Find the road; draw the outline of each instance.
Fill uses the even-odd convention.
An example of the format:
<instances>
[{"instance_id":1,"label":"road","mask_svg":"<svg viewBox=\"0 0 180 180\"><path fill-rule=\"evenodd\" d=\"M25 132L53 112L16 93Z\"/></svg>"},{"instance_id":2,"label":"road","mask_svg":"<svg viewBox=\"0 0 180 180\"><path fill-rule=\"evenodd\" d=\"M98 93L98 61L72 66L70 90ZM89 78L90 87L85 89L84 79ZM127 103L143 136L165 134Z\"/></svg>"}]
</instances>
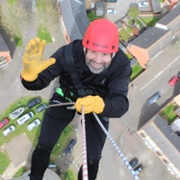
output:
<instances>
[{"instance_id":1,"label":"road","mask_svg":"<svg viewBox=\"0 0 180 180\"><path fill-rule=\"evenodd\" d=\"M143 74L133 81L129 88L129 93L128 95L130 103L130 107L128 112L120 119L111 119L110 132L113 137L123 153L128 160L136 156L145 167L143 171L139 176L143 179L150 180L154 179L163 180L169 179L173 180L176 178L170 174L165 167L156 156L152 151L147 148L141 138L136 134L136 130L139 128L153 116L176 95L179 93L180 85L180 81L173 87L169 86L168 81L171 77L175 75L179 72L180 62L180 53L174 50L174 45L169 45L156 57L148 63L148 69ZM107 140L103 153L103 157L101 161L101 173L103 177L103 180L108 180L113 177L114 180L118 180L120 177L126 180L131 180L132 177L123 163L124 162L120 159L112 148L112 146ZM161 91L162 97L155 104L151 105L147 102L148 98L157 91Z\"/></svg>"}]
</instances>

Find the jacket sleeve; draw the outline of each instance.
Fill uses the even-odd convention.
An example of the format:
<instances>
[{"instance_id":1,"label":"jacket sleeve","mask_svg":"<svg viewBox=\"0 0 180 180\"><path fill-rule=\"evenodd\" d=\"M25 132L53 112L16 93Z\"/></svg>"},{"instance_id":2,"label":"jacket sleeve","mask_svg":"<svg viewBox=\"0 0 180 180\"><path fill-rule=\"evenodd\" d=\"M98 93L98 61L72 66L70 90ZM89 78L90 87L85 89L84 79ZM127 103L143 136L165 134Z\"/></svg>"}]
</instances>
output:
<instances>
[{"instance_id":1,"label":"jacket sleeve","mask_svg":"<svg viewBox=\"0 0 180 180\"><path fill-rule=\"evenodd\" d=\"M129 102L127 96L128 91L128 87L130 80L130 76L132 72L129 59L127 58L125 54L121 55L121 56L124 60L121 65L116 64L116 71L111 77L109 80L108 87L108 94L107 98L104 99L105 107L101 115L103 116L115 118L118 118L124 115L128 110L129 106Z\"/></svg>"},{"instance_id":2,"label":"jacket sleeve","mask_svg":"<svg viewBox=\"0 0 180 180\"><path fill-rule=\"evenodd\" d=\"M57 50L51 57L55 58L56 60L55 64L54 64L50 66L39 74L37 79L35 81L31 82L29 82L21 78L21 81L24 87L29 90L40 90L48 86L52 80L53 80L57 77L60 76L63 70L64 65L63 54L63 48L61 48Z\"/></svg>"}]
</instances>

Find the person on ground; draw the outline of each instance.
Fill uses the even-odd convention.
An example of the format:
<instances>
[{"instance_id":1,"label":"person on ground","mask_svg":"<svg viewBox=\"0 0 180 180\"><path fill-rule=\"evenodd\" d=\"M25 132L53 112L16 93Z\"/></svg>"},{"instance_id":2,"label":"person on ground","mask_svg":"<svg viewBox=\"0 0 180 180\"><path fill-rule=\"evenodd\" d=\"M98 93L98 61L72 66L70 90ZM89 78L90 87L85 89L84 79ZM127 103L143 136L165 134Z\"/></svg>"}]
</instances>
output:
<instances>
[{"instance_id":1,"label":"person on ground","mask_svg":"<svg viewBox=\"0 0 180 180\"><path fill-rule=\"evenodd\" d=\"M119 47L119 38L117 26L107 19L99 19L91 22L86 31L82 40L76 40L67 45L59 48L49 59L43 60L43 53L45 46L45 41L38 38L31 39L26 48L23 58L23 67L21 75L21 82L26 89L34 91L43 89L49 85L51 81L58 77L59 77L59 86L55 91L49 101L49 105L67 102L75 102L74 109L63 106L50 107L46 109L43 119L41 129L36 148L33 152L31 165L30 180L42 180L45 171L49 165L50 155L53 148L57 142L64 128L71 122L74 117L76 112L80 114L82 113L82 107L84 107L85 121L86 125L87 157L88 172L89 180L94 180L97 178L98 168L106 138L105 134L94 117L93 113L97 114L104 127L108 130L110 118L119 118L125 114L128 110L129 104L127 96L130 79L131 71L130 61ZM78 180L82 180L82 165L78 173ZM70 46L72 47L72 51L66 49ZM70 58L72 58L73 62L68 63Z\"/></svg>"}]
</instances>

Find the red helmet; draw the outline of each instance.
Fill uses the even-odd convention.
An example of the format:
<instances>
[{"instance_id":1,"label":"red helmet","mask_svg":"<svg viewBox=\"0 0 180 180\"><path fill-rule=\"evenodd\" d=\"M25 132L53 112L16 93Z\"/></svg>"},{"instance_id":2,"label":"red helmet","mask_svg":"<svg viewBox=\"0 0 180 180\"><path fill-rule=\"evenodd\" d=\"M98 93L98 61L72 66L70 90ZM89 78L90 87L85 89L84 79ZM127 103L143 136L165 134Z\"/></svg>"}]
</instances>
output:
<instances>
[{"instance_id":1,"label":"red helmet","mask_svg":"<svg viewBox=\"0 0 180 180\"><path fill-rule=\"evenodd\" d=\"M116 25L110 21L106 19L97 19L99 20L94 20L89 26L87 29L82 42L83 46L91 50L96 51L107 53L113 53L118 51L119 37L118 33L118 29Z\"/></svg>"}]
</instances>

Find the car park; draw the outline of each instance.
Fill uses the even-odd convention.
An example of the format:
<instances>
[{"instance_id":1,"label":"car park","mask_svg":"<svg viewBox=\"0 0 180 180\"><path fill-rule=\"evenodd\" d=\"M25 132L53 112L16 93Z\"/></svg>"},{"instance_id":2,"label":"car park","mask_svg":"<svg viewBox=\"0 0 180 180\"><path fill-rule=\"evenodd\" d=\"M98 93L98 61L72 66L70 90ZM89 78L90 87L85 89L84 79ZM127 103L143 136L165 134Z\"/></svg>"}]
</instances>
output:
<instances>
[{"instance_id":1,"label":"car park","mask_svg":"<svg viewBox=\"0 0 180 180\"><path fill-rule=\"evenodd\" d=\"M1 122L0 120L0 129L1 129L6 125L9 123L9 119L8 118L4 118Z\"/></svg>"},{"instance_id":2,"label":"car park","mask_svg":"<svg viewBox=\"0 0 180 180\"><path fill-rule=\"evenodd\" d=\"M116 14L117 13L116 9L110 8L109 8L105 10L105 13L108 14Z\"/></svg>"},{"instance_id":3,"label":"car park","mask_svg":"<svg viewBox=\"0 0 180 180\"><path fill-rule=\"evenodd\" d=\"M149 104L154 104L161 96L160 92L156 92L150 99L149 97L149 101L148 99Z\"/></svg>"},{"instance_id":4,"label":"car park","mask_svg":"<svg viewBox=\"0 0 180 180\"><path fill-rule=\"evenodd\" d=\"M41 104L41 105L37 107L36 111L39 112L40 112L46 109L47 108L47 104L43 103L45 104Z\"/></svg>"},{"instance_id":5,"label":"car park","mask_svg":"<svg viewBox=\"0 0 180 180\"><path fill-rule=\"evenodd\" d=\"M138 160L135 156L129 163L133 170L137 165L138 163Z\"/></svg>"},{"instance_id":6,"label":"car park","mask_svg":"<svg viewBox=\"0 0 180 180\"><path fill-rule=\"evenodd\" d=\"M137 175L141 172L143 171L143 166L144 165L140 164L138 166L134 168L134 171L136 174Z\"/></svg>"},{"instance_id":7,"label":"car park","mask_svg":"<svg viewBox=\"0 0 180 180\"><path fill-rule=\"evenodd\" d=\"M34 107L35 106L40 103L41 103L41 98L39 97L35 97L37 98L32 99L27 103L27 107L30 108Z\"/></svg>"},{"instance_id":8,"label":"car park","mask_svg":"<svg viewBox=\"0 0 180 180\"><path fill-rule=\"evenodd\" d=\"M7 128L3 130L4 137L5 136L7 136L14 131L16 130L14 129L16 129L14 125L12 125Z\"/></svg>"},{"instance_id":9,"label":"car park","mask_svg":"<svg viewBox=\"0 0 180 180\"><path fill-rule=\"evenodd\" d=\"M27 113L21 117L17 120L17 124L21 126L22 125L27 121L33 117L34 117L34 113L30 111L30 112Z\"/></svg>"},{"instance_id":10,"label":"car park","mask_svg":"<svg viewBox=\"0 0 180 180\"><path fill-rule=\"evenodd\" d=\"M67 155L66 156L70 155L77 141L75 139L71 139L71 140L66 149L64 150L63 155Z\"/></svg>"},{"instance_id":11,"label":"car park","mask_svg":"<svg viewBox=\"0 0 180 180\"><path fill-rule=\"evenodd\" d=\"M39 119L35 119L34 121L30 123L27 127L28 130L31 131L42 123L41 122Z\"/></svg>"},{"instance_id":12,"label":"car park","mask_svg":"<svg viewBox=\"0 0 180 180\"><path fill-rule=\"evenodd\" d=\"M178 76L173 76L168 82L168 83L170 86L174 86L178 81L179 80Z\"/></svg>"}]
</instances>

